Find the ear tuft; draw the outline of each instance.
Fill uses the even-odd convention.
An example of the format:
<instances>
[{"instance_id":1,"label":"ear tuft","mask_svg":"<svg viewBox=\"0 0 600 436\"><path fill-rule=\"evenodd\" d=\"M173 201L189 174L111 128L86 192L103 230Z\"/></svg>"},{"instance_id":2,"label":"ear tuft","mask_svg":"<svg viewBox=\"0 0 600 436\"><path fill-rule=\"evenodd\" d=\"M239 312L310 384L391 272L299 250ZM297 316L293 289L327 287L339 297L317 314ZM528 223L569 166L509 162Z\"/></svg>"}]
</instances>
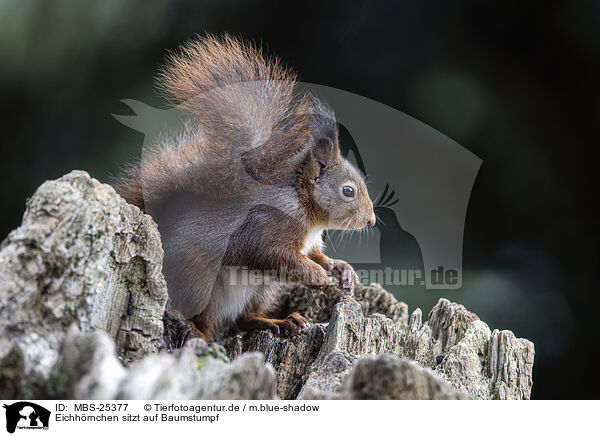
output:
<instances>
[{"instance_id":1,"label":"ear tuft","mask_svg":"<svg viewBox=\"0 0 600 436\"><path fill-rule=\"evenodd\" d=\"M313 155L321 167L322 168L326 168L331 164L334 157L334 145L331 139L325 137L321 137L316 143L313 149Z\"/></svg>"}]
</instances>

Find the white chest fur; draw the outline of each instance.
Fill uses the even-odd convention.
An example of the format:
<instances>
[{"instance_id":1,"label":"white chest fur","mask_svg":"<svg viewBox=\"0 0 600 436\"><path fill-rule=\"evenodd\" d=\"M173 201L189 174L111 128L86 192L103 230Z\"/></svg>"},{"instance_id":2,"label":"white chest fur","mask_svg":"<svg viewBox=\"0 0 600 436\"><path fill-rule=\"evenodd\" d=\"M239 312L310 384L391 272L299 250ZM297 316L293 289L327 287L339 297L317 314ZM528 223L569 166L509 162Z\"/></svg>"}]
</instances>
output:
<instances>
[{"instance_id":1,"label":"white chest fur","mask_svg":"<svg viewBox=\"0 0 600 436\"><path fill-rule=\"evenodd\" d=\"M301 251L305 255L309 253L312 249L316 247L321 249L323 244L322 239L322 233L325 229L322 227L316 227L311 229L310 229L305 239L303 247Z\"/></svg>"}]
</instances>

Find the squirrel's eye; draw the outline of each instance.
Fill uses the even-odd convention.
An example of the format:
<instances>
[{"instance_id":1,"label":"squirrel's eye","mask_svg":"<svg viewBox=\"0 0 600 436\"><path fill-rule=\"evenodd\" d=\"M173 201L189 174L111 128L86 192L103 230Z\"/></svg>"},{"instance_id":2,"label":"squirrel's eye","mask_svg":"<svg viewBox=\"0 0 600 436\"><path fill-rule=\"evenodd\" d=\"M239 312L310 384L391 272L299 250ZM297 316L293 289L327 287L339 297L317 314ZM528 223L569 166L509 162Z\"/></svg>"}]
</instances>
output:
<instances>
[{"instance_id":1,"label":"squirrel's eye","mask_svg":"<svg viewBox=\"0 0 600 436\"><path fill-rule=\"evenodd\" d=\"M354 198L355 194L355 190L351 186L347 186L347 185L342 187L342 194L346 197L350 198Z\"/></svg>"}]
</instances>

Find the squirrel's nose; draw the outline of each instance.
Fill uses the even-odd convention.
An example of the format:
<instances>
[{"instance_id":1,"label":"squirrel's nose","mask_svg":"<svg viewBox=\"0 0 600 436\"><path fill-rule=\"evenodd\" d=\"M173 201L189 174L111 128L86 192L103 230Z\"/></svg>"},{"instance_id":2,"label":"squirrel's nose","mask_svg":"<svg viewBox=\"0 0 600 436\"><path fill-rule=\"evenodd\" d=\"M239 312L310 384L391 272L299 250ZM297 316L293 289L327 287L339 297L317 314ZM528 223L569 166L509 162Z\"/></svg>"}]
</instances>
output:
<instances>
[{"instance_id":1,"label":"squirrel's nose","mask_svg":"<svg viewBox=\"0 0 600 436\"><path fill-rule=\"evenodd\" d=\"M368 225L372 227L373 226L376 224L376 216L374 212L373 211L368 221Z\"/></svg>"}]
</instances>

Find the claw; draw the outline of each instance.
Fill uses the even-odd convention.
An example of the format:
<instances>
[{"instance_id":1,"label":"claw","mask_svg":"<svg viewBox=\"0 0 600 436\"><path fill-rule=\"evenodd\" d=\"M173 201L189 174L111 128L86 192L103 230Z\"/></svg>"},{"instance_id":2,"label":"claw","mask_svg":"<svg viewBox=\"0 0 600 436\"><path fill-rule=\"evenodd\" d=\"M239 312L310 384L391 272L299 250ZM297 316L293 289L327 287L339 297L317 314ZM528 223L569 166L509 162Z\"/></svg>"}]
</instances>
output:
<instances>
[{"instance_id":1,"label":"claw","mask_svg":"<svg viewBox=\"0 0 600 436\"><path fill-rule=\"evenodd\" d=\"M244 329L255 329L270 330L273 334L286 337L298 333L307 322L305 318L296 312L291 314L284 319L273 319L254 316L242 321L240 326Z\"/></svg>"}]
</instances>

